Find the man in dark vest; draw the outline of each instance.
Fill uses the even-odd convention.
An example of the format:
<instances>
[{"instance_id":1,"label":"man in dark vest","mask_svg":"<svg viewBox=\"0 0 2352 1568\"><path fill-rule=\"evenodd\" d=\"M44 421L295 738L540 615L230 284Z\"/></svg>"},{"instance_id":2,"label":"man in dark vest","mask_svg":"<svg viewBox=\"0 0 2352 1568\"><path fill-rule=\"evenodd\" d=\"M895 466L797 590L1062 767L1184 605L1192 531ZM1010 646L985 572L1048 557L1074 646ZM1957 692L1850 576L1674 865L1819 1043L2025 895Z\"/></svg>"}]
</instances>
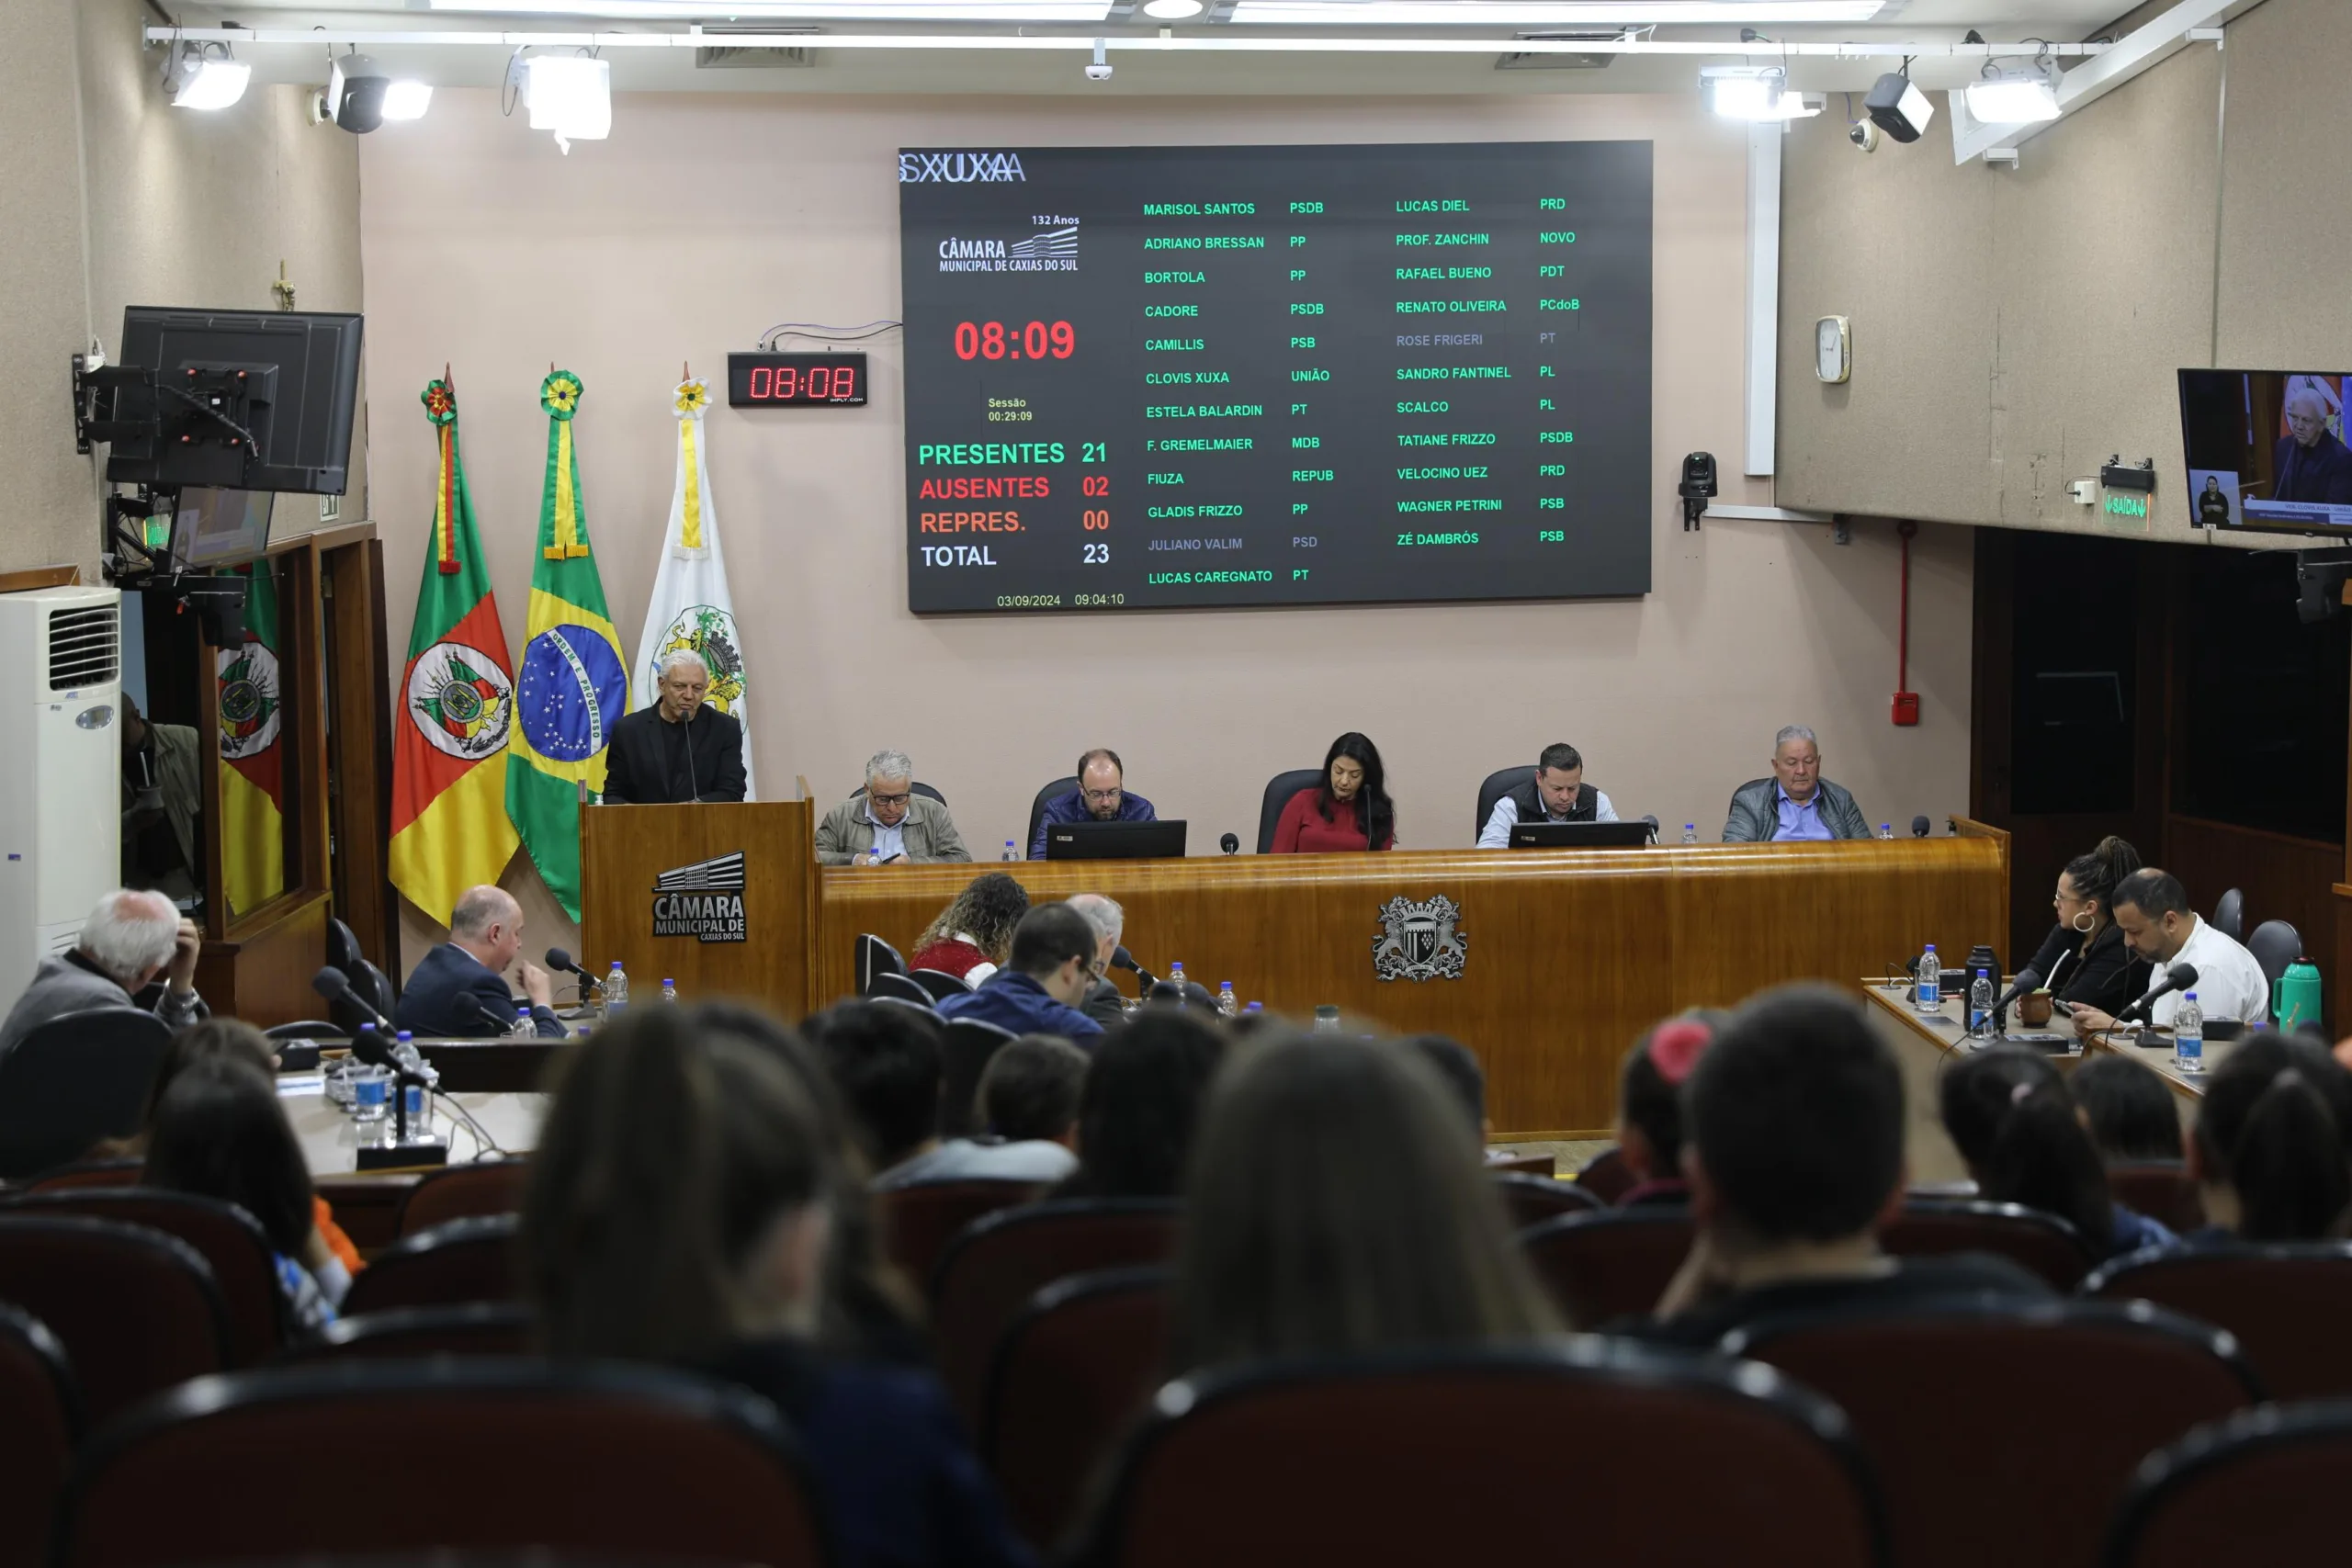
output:
<instances>
[{"instance_id":1,"label":"man in dark vest","mask_svg":"<svg viewBox=\"0 0 2352 1568\"><path fill-rule=\"evenodd\" d=\"M1479 848L1508 848L1511 829L1518 823L1542 821L1617 822L1620 818L1607 795L1582 780L1582 758L1574 746L1562 742L1544 748L1532 779L1498 799L1479 835Z\"/></svg>"}]
</instances>

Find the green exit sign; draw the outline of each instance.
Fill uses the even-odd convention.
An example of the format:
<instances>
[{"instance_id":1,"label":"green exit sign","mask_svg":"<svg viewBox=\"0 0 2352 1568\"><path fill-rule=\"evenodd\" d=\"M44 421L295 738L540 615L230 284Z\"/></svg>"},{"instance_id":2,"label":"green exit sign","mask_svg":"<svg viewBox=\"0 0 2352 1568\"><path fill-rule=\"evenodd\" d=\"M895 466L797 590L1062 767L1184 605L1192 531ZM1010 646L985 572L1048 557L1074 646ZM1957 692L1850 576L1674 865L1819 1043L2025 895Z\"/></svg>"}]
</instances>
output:
<instances>
[{"instance_id":1,"label":"green exit sign","mask_svg":"<svg viewBox=\"0 0 2352 1568\"><path fill-rule=\"evenodd\" d=\"M2104 496L2104 509L2109 515L2144 520L2148 515L2148 502L2145 498L2109 492Z\"/></svg>"}]
</instances>

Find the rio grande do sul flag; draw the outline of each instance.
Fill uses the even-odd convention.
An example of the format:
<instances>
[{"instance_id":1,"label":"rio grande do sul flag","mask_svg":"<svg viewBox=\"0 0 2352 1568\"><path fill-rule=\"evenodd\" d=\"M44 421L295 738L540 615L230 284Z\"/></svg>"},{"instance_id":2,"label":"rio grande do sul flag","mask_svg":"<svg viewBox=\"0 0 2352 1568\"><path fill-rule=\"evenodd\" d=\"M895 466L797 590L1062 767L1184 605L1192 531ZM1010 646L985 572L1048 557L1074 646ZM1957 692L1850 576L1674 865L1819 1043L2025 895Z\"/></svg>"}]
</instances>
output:
<instances>
[{"instance_id":1,"label":"rio grande do sul flag","mask_svg":"<svg viewBox=\"0 0 2352 1568\"><path fill-rule=\"evenodd\" d=\"M246 619L251 641L214 651L219 696L219 756L223 892L232 917L246 914L285 890L281 690L278 667L279 617L274 571L265 560L250 568Z\"/></svg>"},{"instance_id":2,"label":"rio grande do sul flag","mask_svg":"<svg viewBox=\"0 0 2352 1568\"><path fill-rule=\"evenodd\" d=\"M408 656L399 692L391 810L390 876L402 894L422 911L445 924L465 888L497 880L518 845L504 801L514 684L460 460L454 392L447 380L434 380L421 394L438 449L431 542L424 565Z\"/></svg>"},{"instance_id":3,"label":"rio grande do sul flag","mask_svg":"<svg viewBox=\"0 0 2352 1568\"><path fill-rule=\"evenodd\" d=\"M725 570L707 461L703 423L710 401L707 384L690 378L674 389L673 404L679 428L677 474L670 516L632 675L632 705L650 708L658 700L659 660L674 649L690 649L701 655L710 673L706 701L742 724L745 800L755 799L744 662Z\"/></svg>"},{"instance_id":4,"label":"rio grande do sul flag","mask_svg":"<svg viewBox=\"0 0 2352 1568\"><path fill-rule=\"evenodd\" d=\"M548 887L572 919L580 919L579 805L581 785L600 794L606 774L606 746L613 728L628 709L628 678L604 595L584 519L571 424L583 388L572 373L557 369L542 383L541 402L550 419L548 464L522 659L519 663L514 753L507 781L508 815Z\"/></svg>"}]
</instances>

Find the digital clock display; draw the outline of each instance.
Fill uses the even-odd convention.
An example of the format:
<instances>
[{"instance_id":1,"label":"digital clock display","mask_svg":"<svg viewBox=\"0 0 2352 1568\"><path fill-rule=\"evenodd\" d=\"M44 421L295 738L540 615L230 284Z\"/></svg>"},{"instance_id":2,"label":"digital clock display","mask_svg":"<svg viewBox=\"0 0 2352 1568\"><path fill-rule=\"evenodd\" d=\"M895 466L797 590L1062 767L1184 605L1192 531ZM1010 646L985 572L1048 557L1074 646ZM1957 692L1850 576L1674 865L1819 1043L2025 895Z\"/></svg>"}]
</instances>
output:
<instances>
[{"instance_id":1,"label":"digital clock display","mask_svg":"<svg viewBox=\"0 0 2352 1568\"><path fill-rule=\"evenodd\" d=\"M832 353L763 352L729 354L729 400L730 407L816 406L865 406L868 400L867 355L863 352Z\"/></svg>"}]
</instances>

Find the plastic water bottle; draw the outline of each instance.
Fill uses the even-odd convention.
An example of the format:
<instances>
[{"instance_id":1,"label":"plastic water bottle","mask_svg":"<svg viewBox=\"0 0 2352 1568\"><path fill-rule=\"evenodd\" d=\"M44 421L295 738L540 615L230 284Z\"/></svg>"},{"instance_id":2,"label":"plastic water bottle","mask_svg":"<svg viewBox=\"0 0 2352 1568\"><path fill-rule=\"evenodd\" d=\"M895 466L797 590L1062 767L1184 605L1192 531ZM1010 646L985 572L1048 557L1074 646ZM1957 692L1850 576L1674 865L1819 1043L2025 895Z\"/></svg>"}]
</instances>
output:
<instances>
[{"instance_id":1,"label":"plastic water bottle","mask_svg":"<svg viewBox=\"0 0 2352 1568\"><path fill-rule=\"evenodd\" d=\"M1188 1005L1188 998L1185 992L1186 979L1182 962L1173 962L1166 980L1178 989L1178 1006Z\"/></svg>"},{"instance_id":2,"label":"plastic water bottle","mask_svg":"<svg viewBox=\"0 0 2352 1568\"><path fill-rule=\"evenodd\" d=\"M1969 1032L1973 1035L1990 1035L1992 1029L1995 993L1991 982L1980 975L1971 985L1968 1011Z\"/></svg>"},{"instance_id":3,"label":"plastic water bottle","mask_svg":"<svg viewBox=\"0 0 2352 1568\"><path fill-rule=\"evenodd\" d=\"M1916 973L1915 1006L1920 1012L1935 1012L1940 1008L1940 964L1934 943L1927 943Z\"/></svg>"},{"instance_id":4,"label":"plastic water bottle","mask_svg":"<svg viewBox=\"0 0 2352 1568\"><path fill-rule=\"evenodd\" d=\"M1878 837L1883 840L1892 840L1894 837L1893 827L1891 823L1885 823L1882 825Z\"/></svg>"},{"instance_id":5,"label":"plastic water bottle","mask_svg":"<svg viewBox=\"0 0 2352 1568\"><path fill-rule=\"evenodd\" d=\"M1016 852L1016 840L1006 840L1005 846L1001 860L1005 862L1012 862L1020 860L1023 857Z\"/></svg>"},{"instance_id":6,"label":"plastic water bottle","mask_svg":"<svg viewBox=\"0 0 2352 1568\"><path fill-rule=\"evenodd\" d=\"M2203 1066L2203 1018L2196 992L2187 992L2175 1012L2174 1024L2177 1068L2186 1074L2200 1074Z\"/></svg>"},{"instance_id":7,"label":"plastic water bottle","mask_svg":"<svg viewBox=\"0 0 2352 1568\"><path fill-rule=\"evenodd\" d=\"M526 1003L517 1005L515 1021L510 1032L510 1037L521 1039L536 1038L537 1031L531 1007Z\"/></svg>"},{"instance_id":8,"label":"plastic water bottle","mask_svg":"<svg viewBox=\"0 0 2352 1568\"><path fill-rule=\"evenodd\" d=\"M1216 1006L1220 1015L1228 1018L1238 1016L1240 1009L1231 980L1221 981Z\"/></svg>"},{"instance_id":9,"label":"plastic water bottle","mask_svg":"<svg viewBox=\"0 0 2352 1568\"><path fill-rule=\"evenodd\" d=\"M676 1005L679 1000L674 980L665 976L662 985L661 999L664 1004Z\"/></svg>"},{"instance_id":10,"label":"plastic water bottle","mask_svg":"<svg viewBox=\"0 0 2352 1568\"><path fill-rule=\"evenodd\" d=\"M1324 1004L1316 1008L1311 1032L1317 1034L1340 1032L1341 1025L1340 1010L1337 1005Z\"/></svg>"},{"instance_id":11,"label":"plastic water bottle","mask_svg":"<svg viewBox=\"0 0 2352 1568\"><path fill-rule=\"evenodd\" d=\"M603 1012L607 1019L616 1016L627 1009L628 998L628 982L621 962L616 960L612 963L609 974L603 987Z\"/></svg>"},{"instance_id":12,"label":"plastic water bottle","mask_svg":"<svg viewBox=\"0 0 2352 1568\"><path fill-rule=\"evenodd\" d=\"M1700 841L1694 824L1687 823L1683 829L1681 841L1684 845L1695 845Z\"/></svg>"},{"instance_id":13,"label":"plastic water bottle","mask_svg":"<svg viewBox=\"0 0 2352 1568\"><path fill-rule=\"evenodd\" d=\"M1263 1002L1257 1000L1250 1001L1244 1010L1245 1014L1259 1014L1263 1012Z\"/></svg>"}]
</instances>

